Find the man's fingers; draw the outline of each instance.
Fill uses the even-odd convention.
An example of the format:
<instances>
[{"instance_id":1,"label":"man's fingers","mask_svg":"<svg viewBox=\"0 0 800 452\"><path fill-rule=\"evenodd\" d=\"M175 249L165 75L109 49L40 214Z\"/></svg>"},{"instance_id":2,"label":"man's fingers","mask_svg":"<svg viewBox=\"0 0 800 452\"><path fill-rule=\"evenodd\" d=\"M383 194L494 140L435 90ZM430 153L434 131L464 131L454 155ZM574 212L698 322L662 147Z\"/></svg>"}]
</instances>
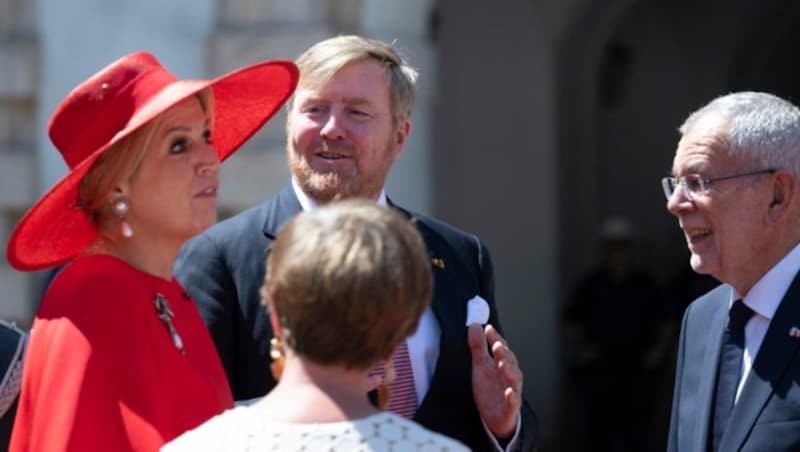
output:
<instances>
[{"instance_id":1,"label":"man's fingers","mask_svg":"<svg viewBox=\"0 0 800 452\"><path fill-rule=\"evenodd\" d=\"M521 391L523 382L523 375L520 369L516 365L511 365L508 361L502 360L498 363L498 367L507 385L511 387L516 391Z\"/></svg>"},{"instance_id":2,"label":"man's fingers","mask_svg":"<svg viewBox=\"0 0 800 452\"><path fill-rule=\"evenodd\" d=\"M497 367L506 385L510 386L516 390L521 391L523 380L523 375L519 367L505 360L501 360L497 362Z\"/></svg>"},{"instance_id":3,"label":"man's fingers","mask_svg":"<svg viewBox=\"0 0 800 452\"><path fill-rule=\"evenodd\" d=\"M493 343L498 341L505 344L505 340L495 328L491 324L487 324L485 328L485 334L489 343Z\"/></svg>"},{"instance_id":4,"label":"man's fingers","mask_svg":"<svg viewBox=\"0 0 800 452\"><path fill-rule=\"evenodd\" d=\"M507 387L504 392L504 396L507 402L511 404L513 401L515 396L515 392L511 387Z\"/></svg>"},{"instance_id":5,"label":"man's fingers","mask_svg":"<svg viewBox=\"0 0 800 452\"><path fill-rule=\"evenodd\" d=\"M493 356L498 359L502 359L502 355L504 351L505 347L503 343L499 341L495 341L494 343L493 341L491 348Z\"/></svg>"},{"instance_id":6,"label":"man's fingers","mask_svg":"<svg viewBox=\"0 0 800 452\"><path fill-rule=\"evenodd\" d=\"M518 366L516 357L512 350L508 346L506 342L499 337L499 335L495 335L500 339L491 342L491 347L492 355L496 361L503 360L507 361L514 366ZM487 340L491 340L490 336L491 335L487 334Z\"/></svg>"},{"instance_id":7,"label":"man's fingers","mask_svg":"<svg viewBox=\"0 0 800 452\"><path fill-rule=\"evenodd\" d=\"M513 390L511 387L507 387L504 392L504 398L509 407L511 411L516 412L521 408L522 402L521 392Z\"/></svg>"},{"instance_id":8,"label":"man's fingers","mask_svg":"<svg viewBox=\"0 0 800 452\"><path fill-rule=\"evenodd\" d=\"M471 324L468 329L468 342L471 352L473 363L473 365L483 365L488 357L487 344L487 339L480 324Z\"/></svg>"}]
</instances>

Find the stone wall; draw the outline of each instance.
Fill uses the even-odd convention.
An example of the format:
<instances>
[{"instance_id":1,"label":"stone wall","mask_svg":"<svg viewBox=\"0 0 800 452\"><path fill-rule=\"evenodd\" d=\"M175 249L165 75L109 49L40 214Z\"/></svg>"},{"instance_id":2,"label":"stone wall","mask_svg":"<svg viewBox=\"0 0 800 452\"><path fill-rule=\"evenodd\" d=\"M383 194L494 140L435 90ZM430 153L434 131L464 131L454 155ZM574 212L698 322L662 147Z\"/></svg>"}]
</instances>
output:
<instances>
[{"instance_id":1,"label":"stone wall","mask_svg":"<svg viewBox=\"0 0 800 452\"><path fill-rule=\"evenodd\" d=\"M38 62L39 54L35 16L36 1L30 0L0 0L0 243L4 254L9 233L21 214L34 201L36 188L35 117L37 97ZM32 311L33 275L15 272L3 258L0 262L0 318L16 321L21 324L28 324Z\"/></svg>"}]
</instances>

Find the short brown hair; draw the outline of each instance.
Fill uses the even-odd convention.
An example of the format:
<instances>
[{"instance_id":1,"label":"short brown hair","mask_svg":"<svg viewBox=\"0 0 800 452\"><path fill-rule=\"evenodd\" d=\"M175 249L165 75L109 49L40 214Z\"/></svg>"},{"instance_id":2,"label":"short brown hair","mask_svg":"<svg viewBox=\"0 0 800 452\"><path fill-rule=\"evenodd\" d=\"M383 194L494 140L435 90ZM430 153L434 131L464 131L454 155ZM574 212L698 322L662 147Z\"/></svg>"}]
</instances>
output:
<instances>
[{"instance_id":1,"label":"short brown hair","mask_svg":"<svg viewBox=\"0 0 800 452\"><path fill-rule=\"evenodd\" d=\"M430 303L432 288L432 273L423 241L412 223L394 210L363 200L345 200L332 203L298 215L285 226L274 242L267 260L267 272L261 294L265 303L273 304L283 331L282 340L298 355L319 364L341 366L349 369L364 370L390 355L399 343L415 331L421 314Z\"/></svg>"},{"instance_id":2,"label":"short brown hair","mask_svg":"<svg viewBox=\"0 0 800 452\"><path fill-rule=\"evenodd\" d=\"M414 101L417 72L391 45L384 42L353 35L346 35L332 38L317 43L302 54L296 61L300 74L298 87L322 85L332 78L337 72L350 63L372 59L377 61L384 66L389 86L391 106L394 123L397 124L409 118Z\"/></svg>"}]
</instances>

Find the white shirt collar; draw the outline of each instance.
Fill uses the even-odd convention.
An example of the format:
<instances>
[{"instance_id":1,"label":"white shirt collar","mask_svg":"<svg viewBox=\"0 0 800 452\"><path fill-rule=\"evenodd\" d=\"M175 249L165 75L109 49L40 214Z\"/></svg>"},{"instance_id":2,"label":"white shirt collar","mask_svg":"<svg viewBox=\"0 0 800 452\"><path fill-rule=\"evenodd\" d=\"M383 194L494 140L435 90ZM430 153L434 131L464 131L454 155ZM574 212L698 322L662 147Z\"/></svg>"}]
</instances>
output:
<instances>
[{"instance_id":1,"label":"white shirt collar","mask_svg":"<svg viewBox=\"0 0 800 452\"><path fill-rule=\"evenodd\" d=\"M743 298L744 303L759 315L771 320L789 287L800 269L800 244L798 244L762 277ZM742 296L734 289L732 293L731 303Z\"/></svg>"},{"instance_id":2,"label":"white shirt collar","mask_svg":"<svg viewBox=\"0 0 800 452\"><path fill-rule=\"evenodd\" d=\"M304 212L305 211L309 211L318 206L318 204L301 189L299 183L294 176L291 179L292 188ZM382 188L377 200L377 203L382 206L387 206L387 197L384 190Z\"/></svg>"}]
</instances>

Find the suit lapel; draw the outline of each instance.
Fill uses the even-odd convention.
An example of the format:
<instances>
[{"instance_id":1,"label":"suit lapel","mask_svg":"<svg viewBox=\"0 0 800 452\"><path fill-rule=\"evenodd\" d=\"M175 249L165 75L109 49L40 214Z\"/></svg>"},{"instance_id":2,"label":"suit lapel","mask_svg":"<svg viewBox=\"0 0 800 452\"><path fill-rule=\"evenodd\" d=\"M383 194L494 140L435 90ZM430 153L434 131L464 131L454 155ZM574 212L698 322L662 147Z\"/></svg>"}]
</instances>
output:
<instances>
[{"instance_id":1,"label":"suit lapel","mask_svg":"<svg viewBox=\"0 0 800 452\"><path fill-rule=\"evenodd\" d=\"M302 211L302 207L294 192L291 184L289 184L276 196L273 202L269 203L266 207L266 218L263 228L263 232L266 237L272 241L287 222L294 216Z\"/></svg>"},{"instance_id":2,"label":"suit lapel","mask_svg":"<svg viewBox=\"0 0 800 452\"><path fill-rule=\"evenodd\" d=\"M712 411L717 373L720 357L723 332L727 322L728 304L730 297L730 291L722 291L720 297L712 303L713 307L709 325L701 325L708 328L708 340L705 352L705 358L702 363L699 378L697 400L700 415L694 419L687 419L688 422L700 422L694 427L697 450L704 450L709 441Z\"/></svg>"},{"instance_id":3,"label":"suit lapel","mask_svg":"<svg viewBox=\"0 0 800 452\"><path fill-rule=\"evenodd\" d=\"M798 274L781 302L770 323L761 346L731 416L730 422L723 437L719 450L738 450L746 439L761 412L778 385L781 378L800 345L800 340L789 336L789 329L800 324L800 275Z\"/></svg>"},{"instance_id":4,"label":"suit lapel","mask_svg":"<svg viewBox=\"0 0 800 452\"><path fill-rule=\"evenodd\" d=\"M465 322L466 318L466 301L477 292L471 294L461 293L462 286L467 286L469 282L453 280L458 275L466 274L453 268L461 264L458 260L443 247L439 238L434 236L433 232L427 229L423 224L419 223L418 228L423 236L430 259L439 259L445 263L443 269L431 264L434 278L434 287L432 303L431 307L444 335L446 331L466 334ZM440 356L440 363L445 357Z\"/></svg>"},{"instance_id":5,"label":"suit lapel","mask_svg":"<svg viewBox=\"0 0 800 452\"><path fill-rule=\"evenodd\" d=\"M461 268L463 264L440 236L432 230L421 220L402 208L387 200L388 205L397 210L415 224L425 243L431 264L434 277L434 290L431 308L442 330L463 330L466 335L465 323L466 319L466 303L470 298L479 293L476 285L473 289L468 281L453 280L454 276L470 274L468 269ZM456 297L464 302L460 303L453 302ZM460 292L454 296L453 291ZM437 260L439 265L433 263ZM443 360L440 355L439 361Z\"/></svg>"},{"instance_id":6,"label":"suit lapel","mask_svg":"<svg viewBox=\"0 0 800 452\"><path fill-rule=\"evenodd\" d=\"M467 301L479 291L475 278L464 279L464 275L472 274L446 240L419 218L388 201L389 206L396 209L415 224L424 241L431 262L434 279L433 294L431 308L440 328L439 355L431 379L428 391L419 406L415 419L419 421L430 416L436 417L445 415L437 410L442 406L450 406L454 397L453 388L471 388L471 357L467 342L465 321ZM432 259L440 259L440 265L434 264Z\"/></svg>"}]
</instances>

